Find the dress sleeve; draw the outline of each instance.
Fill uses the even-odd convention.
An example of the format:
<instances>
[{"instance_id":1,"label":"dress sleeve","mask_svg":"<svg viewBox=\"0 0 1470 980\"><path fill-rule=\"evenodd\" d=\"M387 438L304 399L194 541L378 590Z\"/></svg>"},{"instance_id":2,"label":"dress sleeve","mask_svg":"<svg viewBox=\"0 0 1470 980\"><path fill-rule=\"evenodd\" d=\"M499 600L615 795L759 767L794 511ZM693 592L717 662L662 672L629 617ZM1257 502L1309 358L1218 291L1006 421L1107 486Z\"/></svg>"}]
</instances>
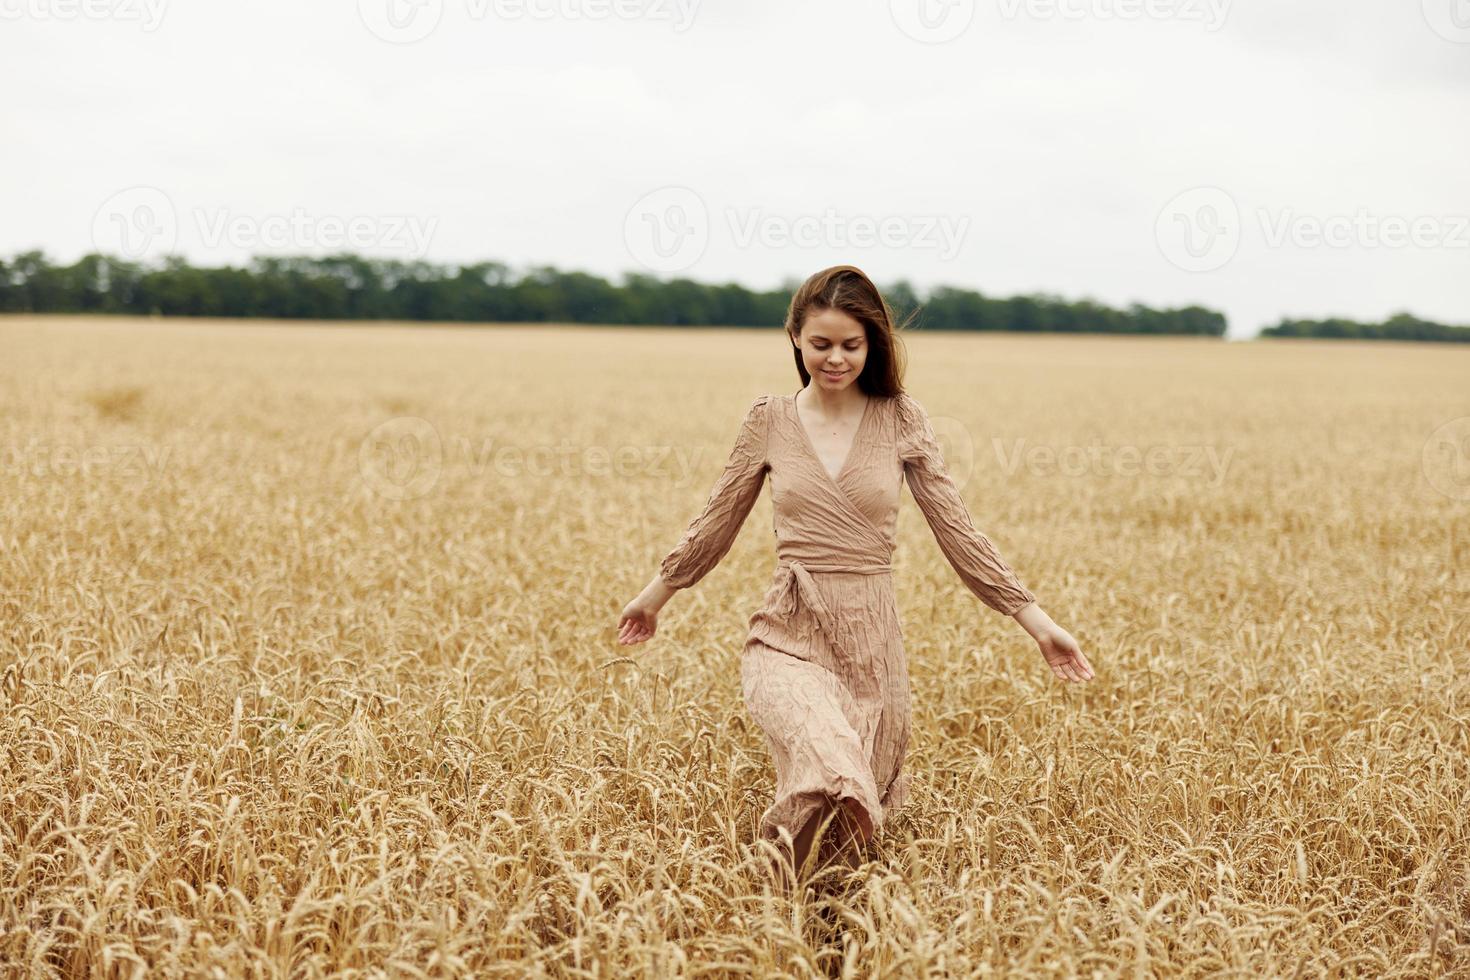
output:
<instances>
[{"instance_id":1,"label":"dress sleeve","mask_svg":"<svg viewBox=\"0 0 1470 980\"><path fill-rule=\"evenodd\" d=\"M688 526L679 542L662 560L659 567L660 575L666 584L675 589L689 588L712 570L728 552L761 491L767 469L768 394L756 398L747 411L724 469L711 491L703 510Z\"/></svg>"},{"instance_id":2,"label":"dress sleeve","mask_svg":"<svg viewBox=\"0 0 1470 980\"><path fill-rule=\"evenodd\" d=\"M1005 615L1011 615L1035 600L1035 595L1023 586L989 539L973 525L965 504L946 466L930 420L920 403L906 393L898 395L899 423L899 452L911 492L947 559L969 590L988 606Z\"/></svg>"}]
</instances>

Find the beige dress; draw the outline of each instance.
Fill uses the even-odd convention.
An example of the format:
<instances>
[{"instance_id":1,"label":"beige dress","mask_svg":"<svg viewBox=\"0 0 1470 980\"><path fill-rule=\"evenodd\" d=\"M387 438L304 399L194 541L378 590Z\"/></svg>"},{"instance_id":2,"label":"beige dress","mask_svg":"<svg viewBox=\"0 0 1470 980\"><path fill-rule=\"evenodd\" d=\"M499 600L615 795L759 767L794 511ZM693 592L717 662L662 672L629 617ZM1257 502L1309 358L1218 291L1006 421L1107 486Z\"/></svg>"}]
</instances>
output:
<instances>
[{"instance_id":1,"label":"beige dress","mask_svg":"<svg viewBox=\"0 0 1470 980\"><path fill-rule=\"evenodd\" d=\"M946 558L972 593L992 608L1009 616L1033 600L986 536L976 529L947 470L927 414L906 392L894 398L870 398L846 460L835 480L825 469L797 413L794 395L762 395L749 408L727 463L702 510L659 566L664 581L678 589L694 585L726 555L769 474L778 560L772 585L750 621L741 670L744 703L765 736L776 770L775 800L760 818L760 835L776 841L783 826L793 838L826 799L843 800L862 824L864 840L881 830L886 814L907 801L910 780L903 767L910 731L910 693L891 567L900 490L905 478Z\"/></svg>"}]
</instances>

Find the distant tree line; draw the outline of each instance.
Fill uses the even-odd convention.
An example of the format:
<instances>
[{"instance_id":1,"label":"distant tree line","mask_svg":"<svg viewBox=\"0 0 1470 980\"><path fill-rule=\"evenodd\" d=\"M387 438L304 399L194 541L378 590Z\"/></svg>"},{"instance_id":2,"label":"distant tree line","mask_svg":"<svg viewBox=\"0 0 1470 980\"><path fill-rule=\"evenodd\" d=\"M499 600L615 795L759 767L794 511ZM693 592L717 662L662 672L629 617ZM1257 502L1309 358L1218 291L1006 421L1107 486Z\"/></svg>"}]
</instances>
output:
<instances>
[{"instance_id":1,"label":"distant tree line","mask_svg":"<svg viewBox=\"0 0 1470 980\"><path fill-rule=\"evenodd\" d=\"M1364 323L1336 318L1321 320L1285 320L1261 331L1261 337L1294 337L1459 342L1470 342L1470 327L1451 326L1419 319L1407 313L1398 313L1382 323Z\"/></svg>"},{"instance_id":2,"label":"distant tree line","mask_svg":"<svg viewBox=\"0 0 1470 980\"><path fill-rule=\"evenodd\" d=\"M245 267L194 267L176 256L155 264L129 262L94 253L69 266L51 264L41 251L30 251L0 262L0 312L89 313L306 319L585 323L702 326L766 326L782 324L796 281L772 291L753 291L736 284L716 285L630 273L618 285L593 275L540 266L515 276L506 264L488 261L459 266L365 258L349 254L321 257L257 257ZM1134 304L1122 309L1046 295L997 298L958 288L938 287L922 299L906 281L883 290L899 317L918 308L918 329L1044 332L1225 335L1225 315L1197 306L1169 310Z\"/></svg>"}]
</instances>

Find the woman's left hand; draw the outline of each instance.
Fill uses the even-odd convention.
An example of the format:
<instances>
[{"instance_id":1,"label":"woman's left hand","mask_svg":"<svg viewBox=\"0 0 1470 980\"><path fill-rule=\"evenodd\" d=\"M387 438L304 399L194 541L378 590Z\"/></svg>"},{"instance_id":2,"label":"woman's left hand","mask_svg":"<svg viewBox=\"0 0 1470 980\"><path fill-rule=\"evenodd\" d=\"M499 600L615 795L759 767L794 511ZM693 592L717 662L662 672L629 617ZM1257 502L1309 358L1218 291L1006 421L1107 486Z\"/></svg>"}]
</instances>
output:
<instances>
[{"instance_id":1,"label":"woman's left hand","mask_svg":"<svg viewBox=\"0 0 1470 980\"><path fill-rule=\"evenodd\" d=\"M1084 681L1092 679L1095 675L1089 663L1074 638L1063 628L1054 625L1037 635L1036 640L1044 658L1057 676L1066 681Z\"/></svg>"}]
</instances>

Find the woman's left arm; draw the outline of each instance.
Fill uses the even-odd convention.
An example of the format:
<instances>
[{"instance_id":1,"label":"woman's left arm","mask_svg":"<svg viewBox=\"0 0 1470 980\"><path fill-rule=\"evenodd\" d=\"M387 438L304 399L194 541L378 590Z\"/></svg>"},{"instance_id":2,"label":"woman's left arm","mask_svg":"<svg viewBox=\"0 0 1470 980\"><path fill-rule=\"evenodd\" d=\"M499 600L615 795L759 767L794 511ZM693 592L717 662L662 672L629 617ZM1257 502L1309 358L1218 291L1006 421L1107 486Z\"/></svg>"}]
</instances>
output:
<instances>
[{"instance_id":1,"label":"woman's left arm","mask_svg":"<svg viewBox=\"0 0 1470 980\"><path fill-rule=\"evenodd\" d=\"M908 485L949 563L971 592L993 609L1015 619L1037 643L1052 670L1061 680L1089 680L1094 673L1075 640L1040 607L1034 594L1022 584L987 536L976 528L943 459L942 452L927 413L916 399L906 393L899 395L900 435L899 451Z\"/></svg>"},{"instance_id":2,"label":"woman's left arm","mask_svg":"<svg viewBox=\"0 0 1470 980\"><path fill-rule=\"evenodd\" d=\"M1074 638L1064 629L1055 623L1051 618L1036 602L1032 602L1017 612L1013 617L1035 640L1049 666L1060 679L1071 681L1084 681L1094 678L1093 669Z\"/></svg>"}]
</instances>

